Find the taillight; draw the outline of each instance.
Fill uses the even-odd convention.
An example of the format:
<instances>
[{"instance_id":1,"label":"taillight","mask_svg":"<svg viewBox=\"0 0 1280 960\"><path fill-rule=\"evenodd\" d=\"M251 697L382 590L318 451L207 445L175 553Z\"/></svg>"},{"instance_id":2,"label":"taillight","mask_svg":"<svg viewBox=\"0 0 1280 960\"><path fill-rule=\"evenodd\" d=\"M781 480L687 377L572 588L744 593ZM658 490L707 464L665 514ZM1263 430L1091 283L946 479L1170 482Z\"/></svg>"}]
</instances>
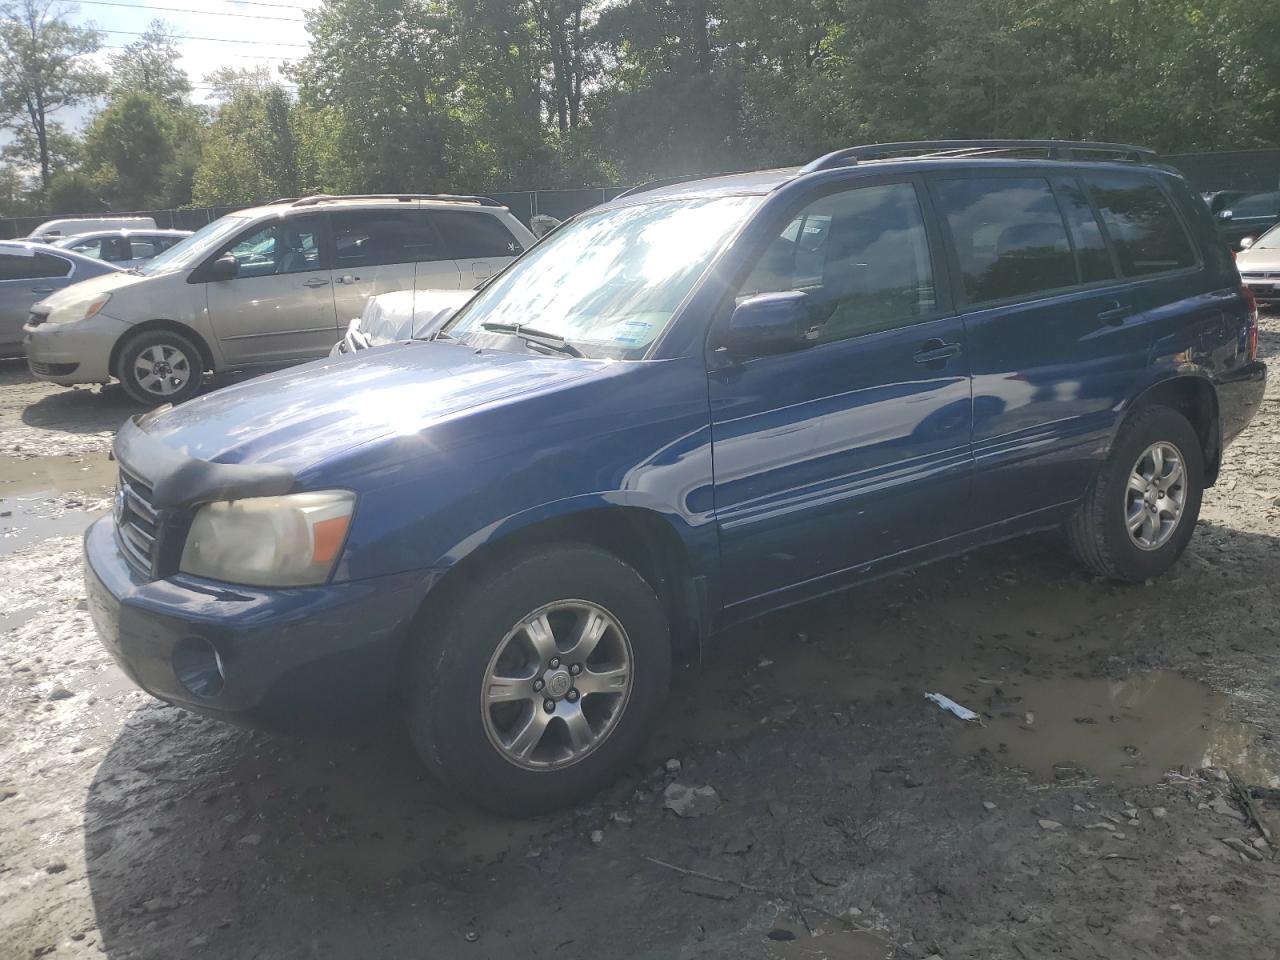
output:
<instances>
[{"instance_id":1,"label":"taillight","mask_svg":"<svg viewBox=\"0 0 1280 960\"><path fill-rule=\"evenodd\" d=\"M1259 314L1257 301L1253 292L1246 284L1242 284L1240 288L1241 295L1244 300L1248 313L1248 321L1246 351L1247 361L1251 363L1257 359L1259 328Z\"/></svg>"}]
</instances>

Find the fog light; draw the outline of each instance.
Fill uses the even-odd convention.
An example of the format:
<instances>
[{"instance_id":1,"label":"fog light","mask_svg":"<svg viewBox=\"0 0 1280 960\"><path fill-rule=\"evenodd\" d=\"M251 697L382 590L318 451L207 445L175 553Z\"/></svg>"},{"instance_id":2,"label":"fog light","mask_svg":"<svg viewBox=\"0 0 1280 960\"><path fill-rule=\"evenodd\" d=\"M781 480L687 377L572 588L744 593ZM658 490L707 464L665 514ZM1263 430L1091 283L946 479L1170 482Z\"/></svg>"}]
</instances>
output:
<instances>
[{"instance_id":1,"label":"fog light","mask_svg":"<svg viewBox=\"0 0 1280 960\"><path fill-rule=\"evenodd\" d=\"M219 653L209 641L196 637L186 637L175 646L172 659L175 673L182 686L197 697L212 698L222 690L225 680L225 674Z\"/></svg>"}]
</instances>

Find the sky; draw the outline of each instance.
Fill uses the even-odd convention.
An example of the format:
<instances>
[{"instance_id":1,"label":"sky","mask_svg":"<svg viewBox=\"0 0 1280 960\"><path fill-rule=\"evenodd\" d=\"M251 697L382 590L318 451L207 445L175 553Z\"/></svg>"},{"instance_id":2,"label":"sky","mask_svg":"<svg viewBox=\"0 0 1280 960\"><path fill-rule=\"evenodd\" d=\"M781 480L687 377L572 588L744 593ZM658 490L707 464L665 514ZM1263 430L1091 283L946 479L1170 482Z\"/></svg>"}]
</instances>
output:
<instances>
[{"instance_id":1,"label":"sky","mask_svg":"<svg viewBox=\"0 0 1280 960\"><path fill-rule=\"evenodd\" d=\"M167 33L180 38L173 42L182 55L179 63L194 84L193 100L198 103L209 99L209 88L203 85L205 75L220 67L245 67L268 66L277 79L279 65L305 55L308 38L303 22L304 12L319 5L319 0L151 0L80 0L59 5L70 11L69 20L80 25L92 25L103 32L103 48L96 56L105 68L109 56L137 38L157 18L165 21ZM79 132L95 109L88 106L53 113L50 117Z\"/></svg>"}]
</instances>

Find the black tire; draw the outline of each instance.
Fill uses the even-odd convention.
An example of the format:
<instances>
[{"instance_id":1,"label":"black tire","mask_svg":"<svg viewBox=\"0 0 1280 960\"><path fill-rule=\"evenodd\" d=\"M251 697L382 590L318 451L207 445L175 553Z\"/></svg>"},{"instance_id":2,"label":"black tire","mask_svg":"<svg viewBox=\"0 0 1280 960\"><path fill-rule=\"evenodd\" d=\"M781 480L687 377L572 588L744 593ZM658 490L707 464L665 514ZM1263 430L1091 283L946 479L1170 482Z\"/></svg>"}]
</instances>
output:
<instances>
[{"instance_id":1,"label":"black tire","mask_svg":"<svg viewBox=\"0 0 1280 960\"><path fill-rule=\"evenodd\" d=\"M137 402L151 406L167 403L179 404L194 397L202 389L204 370L203 354L189 337L167 329L152 329L135 334L126 341L119 353L117 375L127 393ZM143 375L139 365L146 365L152 355L170 365L172 372L170 377L147 377Z\"/></svg>"},{"instance_id":2,"label":"black tire","mask_svg":"<svg viewBox=\"0 0 1280 960\"><path fill-rule=\"evenodd\" d=\"M632 760L653 725L666 694L672 664L669 627L661 604L645 579L614 555L586 545L560 544L515 553L435 602L419 624L406 689L406 718L415 747L433 773L448 786L485 809L508 816L528 816L552 810L591 795L613 781ZM571 764L553 769L529 769L508 758L492 740L481 701L492 659L515 625L549 604L572 599L601 607L621 626L631 657L631 687L610 730L592 750ZM531 709L521 703L518 708L531 717ZM583 713L590 698L582 696Z\"/></svg>"},{"instance_id":3,"label":"black tire","mask_svg":"<svg viewBox=\"0 0 1280 960\"><path fill-rule=\"evenodd\" d=\"M1151 406L1135 412L1121 427L1107 460L1100 469L1083 500L1065 527L1074 555L1084 567L1097 575L1120 581L1139 582L1162 575L1177 561L1195 532L1204 488L1204 462L1200 440L1190 423L1180 413L1163 406ZM1127 482L1139 458L1152 444L1169 443L1181 454L1186 484L1183 510L1177 524L1167 541L1153 549L1143 549L1132 540L1125 520Z\"/></svg>"}]
</instances>

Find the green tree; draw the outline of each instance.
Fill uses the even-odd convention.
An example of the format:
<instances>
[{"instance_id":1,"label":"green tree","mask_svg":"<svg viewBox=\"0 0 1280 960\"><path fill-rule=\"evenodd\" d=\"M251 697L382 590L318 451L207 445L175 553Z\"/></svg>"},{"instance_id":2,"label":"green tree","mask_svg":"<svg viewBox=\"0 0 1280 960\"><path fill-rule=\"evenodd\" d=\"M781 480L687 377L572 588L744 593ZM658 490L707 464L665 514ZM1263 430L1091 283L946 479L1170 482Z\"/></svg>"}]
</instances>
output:
<instances>
[{"instance_id":1,"label":"green tree","mask_svg":"<svg viewBox=\"0 0 1280 960\"><path fill-rule=\"evenodd\" d=\"M172 31L163 20L157 19L152 21L141 37L109 57L110 71L109 94L114 97L138 91L148 94L172 106L184 106L193 88L185 72L176 65L181 55L169 36Z\"/></svg>"},{"instance_id":2,"label":"green tree","mask_svg":"<svg viewBox=\"0 0 1280 960\"><path fill-rule=\"evenodd\" d=\"M9 0L0 4L0 127L7 128L31 146L43 187L49 184L55 159L51 144L60 133L57 124L49 119L51 113L86 102L103 89L103 78L89 57L99 49L99 34L94 30L73 25L67 20L72 8L61 6L50 0Z\"/></svg>"},{"instance_id":3,"label":"green tree","mask_svg":"<svg viewBox=\"0 0 1280 960\"><path fill-rule=\"evenodd\" d=\"M94 181L110 206L120 209L141 209L190 203L191 184L198 161L203 132L196 113L187 106L175 106L151 93L136 90L119 94L92 121L84 139L84 170Z\"/></svg>"},{"instance_id":4,"label":"green tree","mask_svg":"<svg viewBox=\"0 0 1280 960\"><path fill-rule=\"evenodd\" d=\"M71 170L55 172L45 193L45 209L52 214L78 214L109 210L112 205L102 199L100 187L87 173Z\"/></svg>"}]
</instances>

